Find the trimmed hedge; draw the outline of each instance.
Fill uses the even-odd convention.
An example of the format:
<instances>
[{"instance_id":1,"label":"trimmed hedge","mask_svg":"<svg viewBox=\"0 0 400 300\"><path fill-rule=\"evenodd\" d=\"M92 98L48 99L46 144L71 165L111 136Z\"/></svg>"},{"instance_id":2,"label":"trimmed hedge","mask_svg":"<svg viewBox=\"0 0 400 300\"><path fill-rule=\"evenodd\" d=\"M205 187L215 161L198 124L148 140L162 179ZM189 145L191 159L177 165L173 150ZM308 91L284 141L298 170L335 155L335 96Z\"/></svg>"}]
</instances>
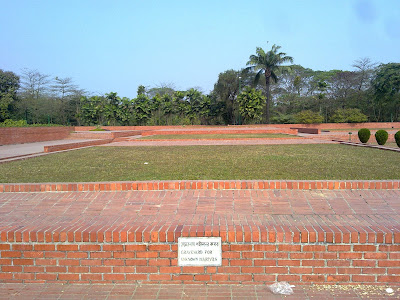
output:
<instances>
[{"instance_id":1,"label":"trimmed hedge","mask_svg":"<svg viewBox=\"0 0 400 300\"><path fill-rule=\"evenodd\" d=\"M398 147L400 147L400 131L397 131L395 135L394 134L395 141Z\"/></svg>"},{"instance_id":2,"label":"trimmed hedge","mask_svg":"<svg viewBox=\"0 0 400 300\"><path fill-rule=\"evenodd\" d=\"M379 145L385 145L385 144L388 139L388 132L384 130L378 130L375 134L375 138L376 140Z\"/></svg>"},{"instance_id":3,"label":"trimmed hedge","mask_svg":"<svg viewBox=\"0 0 400 300\"><path fill-rule=\"evenodd\" d=\"M366 128L363 128L359 130L358 133L359 140L363 143L367 143L371 135L371 134L370 130Z\"/></svg>"}]
</instances>

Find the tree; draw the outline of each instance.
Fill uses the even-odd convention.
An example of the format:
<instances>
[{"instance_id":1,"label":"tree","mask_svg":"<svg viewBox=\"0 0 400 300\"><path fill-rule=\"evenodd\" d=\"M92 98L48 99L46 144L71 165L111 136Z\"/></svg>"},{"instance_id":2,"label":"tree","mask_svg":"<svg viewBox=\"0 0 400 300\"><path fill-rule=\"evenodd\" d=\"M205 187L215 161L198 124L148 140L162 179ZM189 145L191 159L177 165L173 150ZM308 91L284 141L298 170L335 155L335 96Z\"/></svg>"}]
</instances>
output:
<instances>
[{"instance_id":1,"label":"tree","mask_svg":"<svg viewBox=\"0 0 400 300\"><path fill-rule=\"evenodd\" d=\"M375 97L376 117L377 121L382 121L380 120L388 121L393 119L393 113L395 119L398 120L400 111L400 63L391 63L387 64L383 64L379 66L378 71L374 80L373 81L373 85L375 92Z\"/></svg>"},{"instance_id":2,"label":"tree","mask_svg":"<svg viewBox=\"0 0 400 300\"><path fill-rule=\"evenodd\" d=\"M12 111L12 104L17 100L16 92L19 88L20 82L19 76L18 76L12 72L6 72L0 69L0 123L6 119L10 118Z\"/></svg>"},{"instance_id":3,"label":"tree","mask_svg":"<svg viewBox=\"0 0 400 300\"><path fill-rule=\"evenodd\" d=\"M248 68L256 72L257 72L254 81L255 85L258 84L261 75L264 74L265 78L266 88L266 110L265 115L266 119L266 123L270 123L270 113L271 91L271 78L274 82L278 82L277 72L283 69L281 65L287 62L293 62L293 58L289 56L282 52L277 52L281 47L274 44L270 51L266 52L260 47L256 47L256 55L251 55L247 64L251 66Z\"/></svg>"},{"instance_id":4,"label":"tree","mask_svg":"<svg viewBox=\"0 0 400 300\"><path fill-rule=\"evenodd\" d=\"M239 105L239 110L240 114L243 118L243 122L245 124L258 122L262 120L263 105L265 101L265 97L262 95L261 91L257 91L256 89L249 87L245 87L242 93L237 98Z\"/></svg>"},{"instance_id":5,"label":"tree","mask_svg":"<svg viewBox=\"0 0 400 300\"><path fill-rule=\"evenodd\" d=\"M234 70L228 70L219 74L217 83L214 86L214 92L219 100L225 103L226 112L225 113L225 118L227 123L234 124L235 122L235 100L237 95L239 91L239 72Z\"/></svg>"}]
</instances>

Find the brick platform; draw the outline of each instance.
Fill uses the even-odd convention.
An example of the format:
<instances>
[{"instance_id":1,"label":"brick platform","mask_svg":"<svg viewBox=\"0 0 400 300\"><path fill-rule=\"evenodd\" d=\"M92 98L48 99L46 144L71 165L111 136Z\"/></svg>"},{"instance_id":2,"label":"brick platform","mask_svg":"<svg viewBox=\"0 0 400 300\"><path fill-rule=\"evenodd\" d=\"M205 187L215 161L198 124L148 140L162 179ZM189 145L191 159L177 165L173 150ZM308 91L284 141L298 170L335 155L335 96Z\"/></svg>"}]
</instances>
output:
<instances>
[{"instance_id":1,"label":"brick platform","mask_svg":"<svg viewBox=\"0 0 400 300\"><path fill-rule=\"evenodd\" d=\"M198 190L122 191L105 192L97 191L53 192L4 192L0 194L0 282L70 282L91 283L134 282L149 283L265 284L285 280L295 284L324 283L372 283L398 285L400 280L400 192L398 188L390 190L345 189L341 190L292 190L288 189ZM222 240L222 267L181 267L177 265L177 239L181 236L219 236Z\"/></svg>"}]
</instances>

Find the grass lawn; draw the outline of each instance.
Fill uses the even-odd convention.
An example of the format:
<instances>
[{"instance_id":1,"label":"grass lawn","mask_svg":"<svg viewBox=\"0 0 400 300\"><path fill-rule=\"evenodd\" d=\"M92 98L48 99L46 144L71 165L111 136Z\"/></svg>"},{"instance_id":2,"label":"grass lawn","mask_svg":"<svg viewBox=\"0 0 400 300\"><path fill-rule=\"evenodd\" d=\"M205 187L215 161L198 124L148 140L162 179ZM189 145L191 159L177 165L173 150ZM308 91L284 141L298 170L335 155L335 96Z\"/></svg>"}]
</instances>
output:
<instances>
[{"instance_id":1,"label":"grass lawn","mask_svg":"<svg viewBox=\"0 0 400 300\"><path fill-rule=\"evenodd\" d=\"M167 139L224 139L257 138L298 138L297 136L285 134L181 134L183 135L175 134L169 135L158 135L146 136L139 139L145 140L152 139L162 140Z\"/></svg>"},{"instance_id":2,"label":"grass lawn","mask_svg":"<svg viewBox=\"0 0 400 300\"><path fill-rule=\"evenodd\" d=\"M320 144L318 145L278 145L230 146L132 147L95 147L55 154L19 161L0 164L0 182L71 182L104 181L157 180L179 180L188 179L195 180L216 179L302 179L306 180L325 179L346 179L350 180L373 179L400 179L400 153L368 148L355 147L333 144Z\"/></svg>"}]
</instances>

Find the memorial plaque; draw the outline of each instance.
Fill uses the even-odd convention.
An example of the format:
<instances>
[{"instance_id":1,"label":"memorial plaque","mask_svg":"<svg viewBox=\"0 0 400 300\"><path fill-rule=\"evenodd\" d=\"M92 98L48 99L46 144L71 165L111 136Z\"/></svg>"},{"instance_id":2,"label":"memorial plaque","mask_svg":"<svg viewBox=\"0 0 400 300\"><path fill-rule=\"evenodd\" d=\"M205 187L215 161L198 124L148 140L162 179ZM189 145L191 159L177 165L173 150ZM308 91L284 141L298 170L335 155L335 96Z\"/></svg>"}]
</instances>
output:
<instances>
[{"instance_id":1,"label":"memorial plaque","mask_svg":"<svg viewBox=\"0 0 400 300\"><path fill-rule=\"evenodd\" d=\"M221 237L179 237L178 240L178 266L221 266L222 262Z\"/></svg>"}]
</instances>

